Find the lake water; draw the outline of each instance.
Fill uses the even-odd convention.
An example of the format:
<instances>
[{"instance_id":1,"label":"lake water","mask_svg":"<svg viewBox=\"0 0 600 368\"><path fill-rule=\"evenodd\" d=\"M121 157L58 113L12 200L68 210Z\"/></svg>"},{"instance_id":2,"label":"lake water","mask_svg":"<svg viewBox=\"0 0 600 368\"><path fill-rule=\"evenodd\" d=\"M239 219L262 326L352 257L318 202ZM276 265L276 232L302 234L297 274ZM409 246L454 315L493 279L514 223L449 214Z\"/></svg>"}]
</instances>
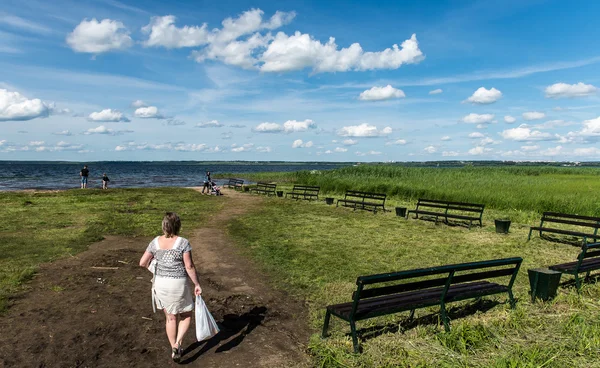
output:
<instances>
[{"instance_id":1,"label":"lake water","mask_svg":"<svg viewBox=\"0 0 600 368\"><path fill-rule=\"evenodd\" d=\"M302 170L328 170L351 165L350 163L264 163L226 163L182 162L95 162L87 164L90 171L88 182L88 188L101 188L101 176L106 172L110 180L110 187L126 188L139 187L164 187L168 186L185 187L202 185L205 171L209 171L214 174L237 173L236 177L244 180L244 173L267 172L288 172ZM84 163L21 162L0 161L0 190L47 189L63 189L78 188L80 184L79 173ZM215 180L219 185L225 180Z\"/></svg>"}]
</instances>

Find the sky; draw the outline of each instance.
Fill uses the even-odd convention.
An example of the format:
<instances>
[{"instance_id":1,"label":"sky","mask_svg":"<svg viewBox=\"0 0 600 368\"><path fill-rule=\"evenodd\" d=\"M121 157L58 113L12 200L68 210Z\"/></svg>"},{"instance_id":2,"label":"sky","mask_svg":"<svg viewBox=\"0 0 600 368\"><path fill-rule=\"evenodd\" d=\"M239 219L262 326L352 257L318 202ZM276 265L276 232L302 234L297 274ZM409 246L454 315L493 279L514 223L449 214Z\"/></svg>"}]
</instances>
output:
<instances>
[{"instance_id":1,"label":"sky","mask_svg":"<svg viewBox=\"0 0 600 368\"><path fill-rule=\"evenodd\" d=\"M174 160L327 161L362 162L461 160L562 161L600 161L600 28L596 27L600 2L575 0L347 1L247 1L3 0L0 4L0 160Z\"/></svg>"}]
</instances>

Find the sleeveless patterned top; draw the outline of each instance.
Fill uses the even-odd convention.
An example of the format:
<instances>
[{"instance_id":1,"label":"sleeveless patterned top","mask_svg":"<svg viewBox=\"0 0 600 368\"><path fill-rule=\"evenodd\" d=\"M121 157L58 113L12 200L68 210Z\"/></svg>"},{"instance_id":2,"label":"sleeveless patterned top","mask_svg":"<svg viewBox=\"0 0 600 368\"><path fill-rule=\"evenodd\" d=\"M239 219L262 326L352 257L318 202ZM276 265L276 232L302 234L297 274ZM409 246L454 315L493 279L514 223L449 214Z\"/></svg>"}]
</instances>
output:
<instances>
[{"instance_id":1,"label":"sleeveless patterned top","mask_svg":"<svg viewBox=\"0 0 600 368\"><path fill-rule=\"evenodd\" d=\"M179 236L172 248L172 249L165 250L159 248L158 243L159 237L155 237L146 249L147 252L151 253L156 261L156 269L155 276L167 278L184 278L188 277L183 260L183 254L192 250L188 240Z\"/></svg>"}]
</instances>

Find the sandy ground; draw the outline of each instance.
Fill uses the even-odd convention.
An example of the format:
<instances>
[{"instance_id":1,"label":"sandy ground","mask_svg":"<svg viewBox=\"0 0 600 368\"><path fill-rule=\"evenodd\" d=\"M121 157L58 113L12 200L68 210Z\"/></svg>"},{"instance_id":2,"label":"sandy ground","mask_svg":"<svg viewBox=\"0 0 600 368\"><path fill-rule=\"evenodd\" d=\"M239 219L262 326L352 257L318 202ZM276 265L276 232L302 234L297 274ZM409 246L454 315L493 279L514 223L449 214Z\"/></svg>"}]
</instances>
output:
<instances>
[{"instance_id":1,"label":"sandy ground","mask_svg":"<svg viewBox=\"0 0 600 368\"><path fill-rule=\"evenodd\" d=\"M29 285L30 290L18 296L8 313L0 318L0 367L164 367L177 365L170 360L170 349L164 330L164 317L161 311L153 315L151 303L150 285L151 274L138 266L138 261L151 238L106 237L106 239L90 246L89 250L70 258L42 265L33 281ZM303 302L291 299L285 292L271 288L266 278L251 261L241 255L225 231L225 223L258 205L262 199L255 196L225 190L226 195L219 198L225 202L224 209L195 231L190 240L203 291L203 297L221 328L221 332L209 341L196 343L192 326L184 341L185 354L181 364L196 367L304 367L310 365L305 350L310 333L307 326L306 308Z\"/></svg>"}]
</instances>

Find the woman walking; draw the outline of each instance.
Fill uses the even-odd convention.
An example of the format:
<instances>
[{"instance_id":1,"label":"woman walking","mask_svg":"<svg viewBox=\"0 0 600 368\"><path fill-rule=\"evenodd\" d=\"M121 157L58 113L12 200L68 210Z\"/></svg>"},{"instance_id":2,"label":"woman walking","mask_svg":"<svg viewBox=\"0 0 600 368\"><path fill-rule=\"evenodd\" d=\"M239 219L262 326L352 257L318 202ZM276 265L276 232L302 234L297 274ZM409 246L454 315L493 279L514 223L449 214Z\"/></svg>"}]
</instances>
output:
<instances>
[{"instance_id":1,"label":"woman walking","mask_svg":"<svg viewBox=\"0 0 600 368\"><path fill-rule=\"evenodd\" d=\"M199 284L191 252L191 247L187 239L178 236L181 226L180 218L176 213L167 212L163 219L162 224L163 235L152 240L140 260L139 266L149 268L154 274L152 290L153 307L163 310L166 318L166 333L171 346L172 358L175 362L179 362L183 351L181 345L184 337L190 325L194 304L193 293L197 296L201 295L202 290ZM193 290L190 281L194 285Z\"/></svg>"}]
</instances>

